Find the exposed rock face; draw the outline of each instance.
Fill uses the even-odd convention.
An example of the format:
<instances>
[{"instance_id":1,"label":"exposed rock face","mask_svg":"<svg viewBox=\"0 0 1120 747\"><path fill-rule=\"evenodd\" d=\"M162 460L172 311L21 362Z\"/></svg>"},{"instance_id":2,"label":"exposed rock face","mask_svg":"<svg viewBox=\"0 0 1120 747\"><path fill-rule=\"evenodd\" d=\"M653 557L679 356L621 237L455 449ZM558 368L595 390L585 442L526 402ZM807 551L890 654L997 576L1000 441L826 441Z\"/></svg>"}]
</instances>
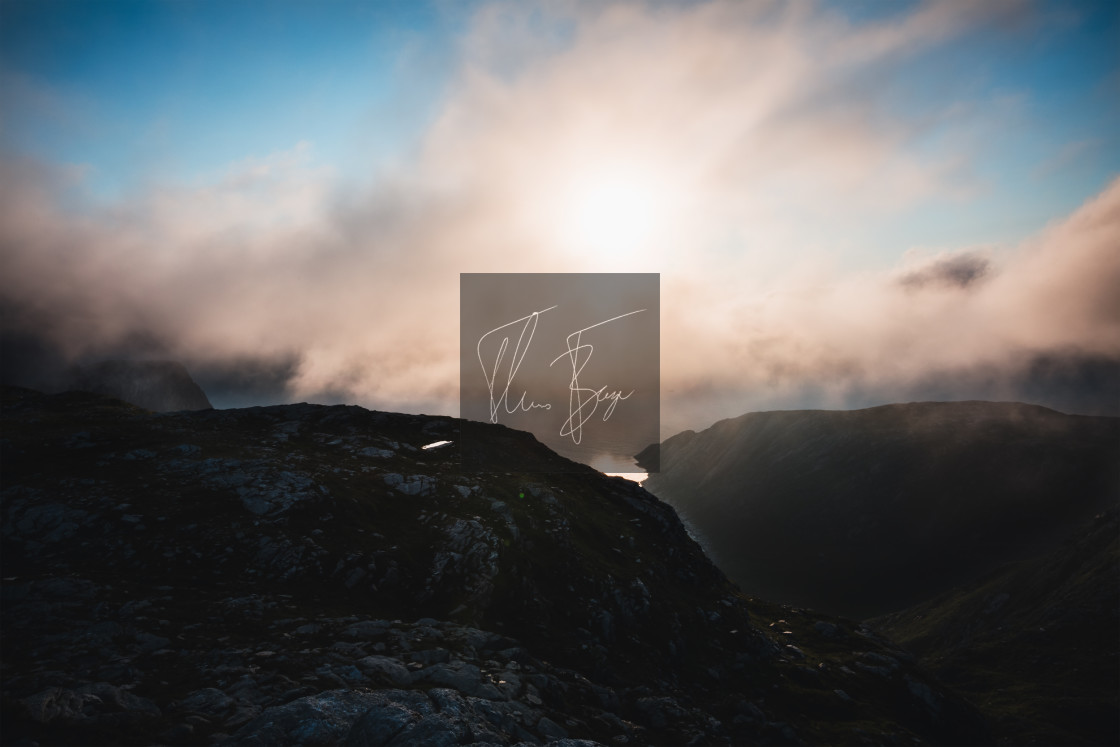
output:
<instances>
[{"instance_id":1,"label":"exposed rock face","mask_svg":"<svg viewBox=\"0 0 1120 747\"><path fill-rule=\"evenodd\" d=\"M1069 416L1041 407L1014 403L960 402L893 405L848 412L806 411L753 413L720 422L699 433L687 431L660 444L660 473L651 475L643 486L678 509L698 533L718 564L750 594L857 617L881 614L919 602L1006 562L1042 551L1097 513L1115 505L1120 494L1120 418Z\"/></svg>"},{"instance_id":2,"label":"exposed rock face","mask_svg":"<svg viewBox=\"0 0 1120 747\"><path fill-rule=\"evenodd\" d=\"M172 361L143 361L111 360L75 369L68 389L90 392L116 398L155 412L167 412L187 410L212 410L212 405L202 390L180 363Z\"/></svg>"},{"instance_id":3,"label":"exposed rock face","mask_svg":"<svg viewBox=\"0 0 1120 747\"><path fill-rule=\"evenodd\" d=\"M564 463L565 474L461 474L455 448L422 450L423 444L457 439L458 420L306 405L156 415L88 393L46 394L10 389L4 391L0 525L3 541L2 740L45 744L513 744L984 743L987 729L973 708L925 674L905 652L856 623L748 600L705 557L669 507L630 482ZM493 425L477 448L546 466L560 459L528 435Z\"/></svg>"}]
</instances>

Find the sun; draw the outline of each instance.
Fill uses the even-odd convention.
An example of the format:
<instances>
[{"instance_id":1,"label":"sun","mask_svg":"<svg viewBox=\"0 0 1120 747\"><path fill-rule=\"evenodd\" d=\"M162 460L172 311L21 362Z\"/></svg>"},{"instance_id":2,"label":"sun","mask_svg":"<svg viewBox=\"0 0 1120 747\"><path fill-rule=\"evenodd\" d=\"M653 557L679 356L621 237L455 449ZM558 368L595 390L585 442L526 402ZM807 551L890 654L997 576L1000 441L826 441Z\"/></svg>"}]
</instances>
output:
<instances>
[{"instance_id":1,"label":"sun","mask_svg":"<svg viewBox=\"0 0 1120 747\"><path fill-rule=\"evenodd\" d=\"M590 180L574 188L565 220L567 239L577 248L598 253L621 253L643 248L654 238L658 220L658 194L651 184L632 176L618 176L610 175Z\"/></svg>"}]
</instances>

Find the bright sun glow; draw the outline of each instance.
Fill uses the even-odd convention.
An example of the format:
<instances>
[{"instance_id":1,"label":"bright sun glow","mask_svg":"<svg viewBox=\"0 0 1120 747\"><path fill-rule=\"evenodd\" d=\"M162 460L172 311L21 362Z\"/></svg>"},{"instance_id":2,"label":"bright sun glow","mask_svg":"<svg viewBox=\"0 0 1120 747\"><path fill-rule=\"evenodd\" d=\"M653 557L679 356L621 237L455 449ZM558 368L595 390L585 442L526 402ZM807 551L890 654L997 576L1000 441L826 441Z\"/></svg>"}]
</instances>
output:
<instances>
[{"instance_id":1,"label":"bright sun glow","mask_svg":"<svg viewBox=\"0 0 1120 747\"><path fill-rule=\"evenodd\" d=\"M631 176L611 176L587 182L574 189L569 209L568 224L570 228L569 240L579 249L612 253L643 249L654 237L658 221L659 199L657 190L649 184Z\"/></svg>"}]
</instances>

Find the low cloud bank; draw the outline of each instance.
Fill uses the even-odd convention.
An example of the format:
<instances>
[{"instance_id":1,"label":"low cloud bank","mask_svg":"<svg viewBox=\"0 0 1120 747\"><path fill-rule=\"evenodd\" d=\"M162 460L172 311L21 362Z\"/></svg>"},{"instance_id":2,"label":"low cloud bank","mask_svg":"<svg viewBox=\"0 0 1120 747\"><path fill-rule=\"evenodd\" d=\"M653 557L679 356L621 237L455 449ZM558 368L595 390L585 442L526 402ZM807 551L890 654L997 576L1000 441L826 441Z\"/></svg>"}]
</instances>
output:
<instances>
[{"instance_id":1,"label":"low cloud bank","mask_svg":"<svg viewBox=\"0 0 1120 747\"><path fill-rule=\"evenodd\" d=\"M159 183L109 206L83 197L81 169L52 166L7 154L0 161L0 304L4 381L51 389L68 365L107 358L169 358L184 362L217 407L297 400L351 402L387 410L458 412L458 272L662 272L662 418L669 432L753 409L857 406L901 399L1020 398L1082 412L1117 412L1120 341L1120 179L1068 216L1019 246L962 249L917 257L878 271L844 269L845 229L939 197L963 199L974 190L966 150L916 148L931 119L953 131L977 126L952 99L913 116L894 110L882 93L901 64L976 29L1015 29L1027 11L1015 3L924 4L887 20L855 27L835 13L798 4L598 5L487 5L462 40L460 68L411 158L357 188L316 163L313 145L241 162L201 187Z\"/></svg>"}]
</instances>

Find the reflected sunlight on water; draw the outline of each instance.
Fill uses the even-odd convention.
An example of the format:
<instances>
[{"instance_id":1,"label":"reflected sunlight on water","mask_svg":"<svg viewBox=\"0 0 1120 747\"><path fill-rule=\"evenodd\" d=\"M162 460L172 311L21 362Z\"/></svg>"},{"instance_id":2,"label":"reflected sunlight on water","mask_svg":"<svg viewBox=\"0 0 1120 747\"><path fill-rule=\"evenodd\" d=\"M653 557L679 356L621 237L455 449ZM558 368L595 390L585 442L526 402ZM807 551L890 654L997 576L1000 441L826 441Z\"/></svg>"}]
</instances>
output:
<instances>
[{"instance_id":1,"label":"reflected sunlight on water","mask_svg":"<svg viewBox=\"0 0 1120 747\"><path fill-rule=\"evenodd\" d=\"M644 472L605 472L603 473L609 476L616 476L637 482L640 484L648 477L648 473Z\"/></svg>"},{"instance_id":2,"label":"reflected sunlight on water","mask_svg":"<svg viewBox=\"0 0 1120 747\"><path fill-rule=\"evenodd\" d=\"M579 446L573 445L569 439L542 439L549 447L566 457L586 464L597 470L606 474L626 476L629 480L631 474L644 474L645 470L637 465L634 456L647 445L615 439L589 428L584 433L584 438Z\"/></svg>"}]
</instances>

